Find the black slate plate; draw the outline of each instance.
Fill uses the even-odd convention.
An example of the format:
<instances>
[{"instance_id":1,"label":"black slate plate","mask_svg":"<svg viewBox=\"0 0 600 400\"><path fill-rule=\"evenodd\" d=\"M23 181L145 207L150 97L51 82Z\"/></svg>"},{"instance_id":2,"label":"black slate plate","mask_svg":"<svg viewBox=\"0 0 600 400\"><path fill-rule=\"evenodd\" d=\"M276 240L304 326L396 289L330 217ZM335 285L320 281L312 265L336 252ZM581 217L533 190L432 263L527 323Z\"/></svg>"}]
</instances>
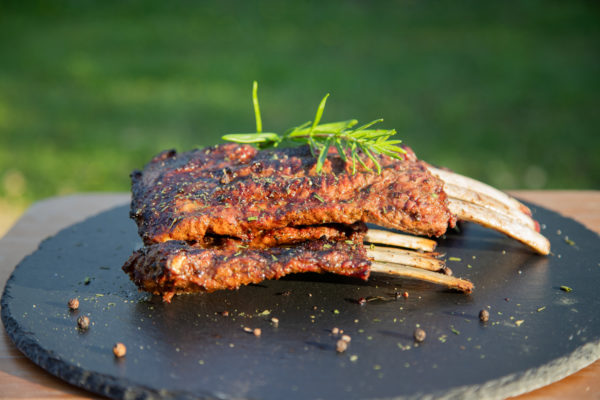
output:
<instances>
[{"instance_id":1,"label":"black slate plate","mask_svg":"<svg viewBox=\"0 0 600 400\"><path fill-rule=\"evenodd\" d=\"M576 222L539 207L534 210L552 244L553 255L541 258L501 235L469 223L448 234L438 248L454 261L448 261L455 274L472 280L477 287L471 296L450 292L428 284L378 276L366 283L331 275L298 275L232 291L173 298L172 304L163 304L159 298L138 292L120 267L140 242L126 205L103 213L64 230L43 242L37 251L23 260L9 279L2 298L2 319L9 335L19 349L42 368L75 385L113 398L155 397L259 398L270 399L442 397L505 397L543 386L588 365L600 356L600 300L596 285L600 281L599 236ZM353 338L347 351L337 355L331 328L341 328ZM114 359L111 346L119 340L129 349L124 359ZM411 335L418 324L427 332L427 340L417 347ZM88 315L93 323L87 332L77 331L77 316ZM69 312L66 301L77 296L81 302L78 312ZM477 315L482 308L490 309L490 322L480 323ZM242 327L261 328L260 338L244 331ZM396 291L408 291L409 298L393 299ZM373 297L366 305L358 305L357 299ZM279 318L279 327L272 326L271 316ZM563 285L573 289L570 293L559 289Z\"/></svg>"}]
</instances>

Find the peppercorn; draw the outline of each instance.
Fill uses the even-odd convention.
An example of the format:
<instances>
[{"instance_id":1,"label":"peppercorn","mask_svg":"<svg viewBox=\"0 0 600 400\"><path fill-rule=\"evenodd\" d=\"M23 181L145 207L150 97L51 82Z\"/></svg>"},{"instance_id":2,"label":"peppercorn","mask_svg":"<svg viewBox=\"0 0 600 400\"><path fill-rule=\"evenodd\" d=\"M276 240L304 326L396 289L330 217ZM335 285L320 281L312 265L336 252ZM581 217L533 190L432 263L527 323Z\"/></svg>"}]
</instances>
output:
<instances>
[{"instance_id":1,"label":"peppercorn","mask_svg":"<svg viewBox=\"0 0 600 400\"><path fill-rule=\"evenodd\" d=\"M117 342L113 347L113 352L115 356L115 357L120 358L125 356L126 354L126 347L123 343Z\"/></svg>"},{"instance_id":2,"label":"peppercorn","mask_svg":"<svg viewBox=\"0 0 600 400\"><path fill-rule=\"evenodd\" d=\"M342 339L341 339L337 341L336 346L336 350L338 353L342 353L346 351L349 343Z\"/></svg>"},{"instance_id":3,"label":"peppercorn","mask_svg":"<svg viewBox=\"0 0 600 400\"><path fill-rule=\"evenodd\" d=\"M79 329L83 330L87 330L89 327L90 323L90 319L86 316L80 316L77 320L77 322Z\"/></svg>"},{"instance_id":4,"label":"peppercorn","mask_svg":"<svg viewBox=\"0 0 600 400\"><path fill-rule=\"evenodd\" d=\"M413 334L414 340L419 343L420 343L424 341L426 337L426 332L421 328L416 328Z\"/></svg>"},{"instance_id":5,"label":"peppercorn","mask_svg":"<svg viewBox=\"0 0 600 400\"><path fill-rule=\"evenodd\" d=\"M479 314L479 318L481 322L487 322L489 319L489 313L487 310L483 309L482 309Z\"/></svg>"},{"instance_id":6,"label":"peppercorn","mask_svg":"<svg viewBox=\"0 0 600 400\"><path fill-rule=\"evenodd\" d=\"M69 309L73 311L78 309L79 307L79 300L76 298L72 298L68 301L68 305Z\"/></svg>"}]
</instances>

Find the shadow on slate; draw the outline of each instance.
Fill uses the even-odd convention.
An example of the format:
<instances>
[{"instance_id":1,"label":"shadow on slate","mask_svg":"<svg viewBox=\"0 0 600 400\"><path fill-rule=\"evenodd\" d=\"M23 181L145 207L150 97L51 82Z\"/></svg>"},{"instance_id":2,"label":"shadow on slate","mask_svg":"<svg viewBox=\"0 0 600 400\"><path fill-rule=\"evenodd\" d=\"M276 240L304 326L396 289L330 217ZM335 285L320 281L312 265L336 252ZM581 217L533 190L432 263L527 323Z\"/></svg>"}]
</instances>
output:
<instances>
[{"instance_id":1,"label":"shadow on slate","mask_svg":"<svg viewBox=\"0 0 600 400\"><path fill-rule=\"evenodd\" d=\"M25 355L49 372L74 385L110 397L311 399L320 398L408 398L426 395L445 397L500 398L528 391L558 380L600 358L600 302L595 284L600 281L599 236L574 221L535 206L535 217L544 225L554 253L547 257L538 256L498 233L466 223L440 241L439 250L446 255L454 274L472 280L477 287L471 296L449 291L429 284L375 275L367 283L333 275L300 274L231 291L175 297L171 304L164 304L158 297L139 292L120 268L134 249L142 245L125 205L102 213L70 227L43 242L38 250L19 263L7 284L2 299L2 320L11 339ZM353 338L345 354L336 354L336 338L329 332L336 326ZM111 347L118 341L127 345L127 357L115 360ZM428 333L425 342L416 346L411 337L417 324ZM79 332L76 321L79 315L88 315L92 324L87 332ZM72 296L80 299L79 311L70 312L66 303ZM490 321L484 324L477 317L484 307L490 311ZM262 335L257 337L242 328L261 328ZM407 291L410 297L395 299L394 292ZM373 299L361 307L356 300L362 297ZM271 317L279 318L279 326L272 325ZM571 292L560 290L561 285L573 288Z\"/></svg>"}]
</instances>

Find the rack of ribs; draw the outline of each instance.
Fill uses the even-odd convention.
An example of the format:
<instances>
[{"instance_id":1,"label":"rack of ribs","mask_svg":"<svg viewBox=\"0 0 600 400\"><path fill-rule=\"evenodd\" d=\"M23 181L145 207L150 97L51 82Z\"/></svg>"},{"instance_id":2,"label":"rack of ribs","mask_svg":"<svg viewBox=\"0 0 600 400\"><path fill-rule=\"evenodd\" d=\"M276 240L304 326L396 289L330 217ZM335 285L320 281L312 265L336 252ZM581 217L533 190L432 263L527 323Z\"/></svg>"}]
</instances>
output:
<instances>
[{"instance_id":1,"label":"rack of ribs","mask_svg":"<svg viewBox=\"0 0 600 400\"><path fill-rule=\"evenodd\" d=\"M380 155L382 174L364 171L351 174L352 165L333 155L327 159L321 173L315 173L315 159L307 146L278 150L260 151L248 145L226 144L179 154L173 151L162 152L141 171L132 173L132 189L133 195L131 215L137 223L139 232L145 243L156 243L171 240L200 240L205 234L226 235L248 240L265 232L293 226L309 226L335 223L342 224L366 222L418 235L439 236L455 224L456 218L449 210L447 196L443 189L443 181L430 173L424 163L417 160L412 152L402 161ZM368 166L371 161L365 158L365 162Z\"/></svg>"},{"instance_id":2,"label":"rack of ribs","mask_svg":"<svg viewBox=\"0 0 600 400\"><path fill-rule=\"evenodd\" d=\"M317 273L332 273L367 280L372 271L428 281L468 293L473 287L470 282L443 274L427 270L425 262L429 260L431 267L444 268L443 263L436 264L437 259L423 255L418 256L418 263L404 262L413 266L373 261L377 251L363 245L366 229L365 225L357 224L352 229L338 225L339 232L334 234L335 227L329 227L331 235L290 245L267 246L261 241L251 243L229 237L205 236L203 240L192 242L173 240L148 245L137 251L128 259L123 268L137 286L146 291L162 296L168 303L175 294L205 292L226 289L236 289L243 285L253 284L270 279L278 279L288 274L312 272Z\"/></svg>"},{"instance_id":3,"label":"rack of ribs","mask_svg":"<svg viewBox=\"0 0 600 400\"><path fill-rule=\"evenodd\" d=\"M123 268L140 287L169 299L176 293L232 288L261 279L278 278L284 273L319 270L349 275L348 271L362 271L353 276L369 277L364 269L428 280L467 292L473 288L470 282L426 270L449 272L442 264L433 262L435 255L409 252L406 256L417 261L393 263L397 256L391 257L387 248L364 250L363 241L378 242L380 236L394 234L375 230L366 232L364 222L416 235L441 236L459 220L473 221L500 231L522 242L538 253L549 253L549 242L539 232L539 225L532 219L529 209L514 199L488 186L420 161L408 147L402 160L376 154L382 173L373 172L375 164L367 157L362 158L364 166L345 161L332 147L320 172L316 172L316 160L308 146L269 150L258 150L252 146L229 143L179 154L174 151L165 151L153 158L143 170L132 172L132 190L131 215L147 248L135 253ZM338 252L351 256L350 269L337 262L306 262L323 258L315 257L318 245L328 247L328 254ZM208 276L215 271L229 271L233 276L251 265L260 266L253 274L243 273L225 283L221 280L198 281L197 276ZM267 252L282 260L268 262ZM195 273L179 274L182 265ZM211 259L211 265L197 261ZM240 249L231 254L233 245ZM163 271L159 279L156 271Z\"/></svg>"}]
</instances>

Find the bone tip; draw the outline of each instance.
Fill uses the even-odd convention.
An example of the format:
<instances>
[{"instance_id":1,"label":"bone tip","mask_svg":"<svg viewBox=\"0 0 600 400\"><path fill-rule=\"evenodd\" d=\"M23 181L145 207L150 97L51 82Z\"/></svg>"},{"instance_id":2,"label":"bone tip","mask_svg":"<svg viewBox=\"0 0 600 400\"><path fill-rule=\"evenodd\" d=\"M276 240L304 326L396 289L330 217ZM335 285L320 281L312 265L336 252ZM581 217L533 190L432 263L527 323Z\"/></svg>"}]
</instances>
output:
<instances>
[{"instance_id":1,"label":"bone tip","mask_svg":"<svg viewBox=\"0 0 600 400\"><path fill-rule=\"evenodd\" d=\"M551 248L550 243L546 238L546 242L544 246L540 248L537 249L539 253L540 254L545 256L550 254L550 250Z\"/></svg>"}]
</instances>

